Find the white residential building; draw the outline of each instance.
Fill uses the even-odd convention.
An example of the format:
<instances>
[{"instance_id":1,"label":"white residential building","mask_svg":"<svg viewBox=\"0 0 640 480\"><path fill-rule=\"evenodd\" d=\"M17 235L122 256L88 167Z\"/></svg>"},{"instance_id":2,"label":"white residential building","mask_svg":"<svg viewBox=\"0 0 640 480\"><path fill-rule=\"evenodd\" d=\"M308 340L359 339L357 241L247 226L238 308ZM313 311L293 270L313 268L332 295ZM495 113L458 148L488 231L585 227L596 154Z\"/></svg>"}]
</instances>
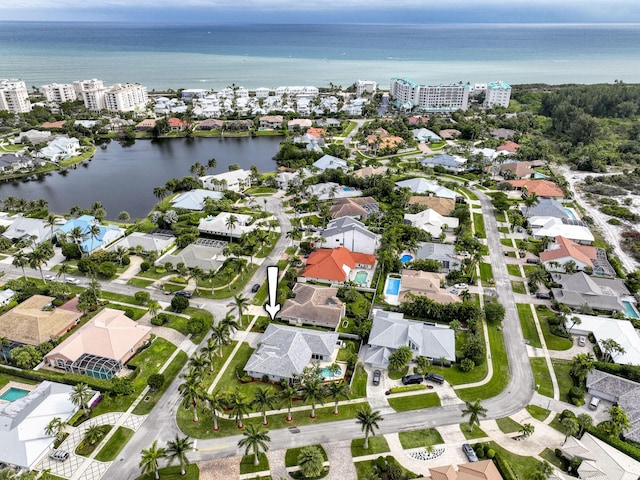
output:
<instances>
[{"instance_id":1,"label":"white residential building","mask_svg":"<svg viewBox=\"0 0 640 480\"><path fill-rule=\"evenodd\" d=\"M49 102L54 102L61 103L69 101L75 101L77 98L76 90L73 84L66 83L64 84L53 83L41 86L41 91Z\"/></svg>"},{"instance_id":2,"label":"white residential building","mask_svg":"<svg viewBox=\"0 0 640 480\"><path fill-rule=\"evenodd\" d=\"M123 112L135 111L145 107L148 102L147 91L146 87L139 84L122 84L118 83L108 87L104 87L102 80L93 79L74 82L74 86L79 95L82 99L86 108L97 111L104 110Z\"/></svg>"},{"instance_id":3,"label":"white residential building","mask_svg":"<svg viewBox=\"0 0 640 480\"><path fill-rule=\"evenodd\" d=\"M284 95L293 96L303 95L315 97L319 94L319 88L312 86L281 86L275 89L275 95L280 97Z\"/></svg>"},{"instance_id":4,"label":"white residential building","mask_svg":"<svg viewBox=\"0 0 640 480\"><path fill-rule=\"evenodd\" d=\"M268 97L270 92L270 89L264 87L260 87L255 90L255 97L259 99L263 99Z\"/></svg>"},{"instance_id":5,"label":"white residential building","mask_svg":"<svg viewBox=\"0 0 640 480\"><path fill-rule=\"evenodd\" d=\"M510 100L511 90L511 86L504 81L488 82L484 106L488 108L499 107L497 106L508 108Z\"/></svg>"},{"instance_id":6,"label":"white residential building","mask_svg":"<svg viewBox=\"0 0 640 480\"><path fill-rule=\"evenodd\" d=\"M405 223L421 229L429 233L433 237L439 237L443 231L449 231L458 227L460 221L455 217L446 217L439 214L434 210L430 209L427 209L416 214L405 214L404 219Z\"/></svg>"},{"instance_id":7,"label":"white residential building","mask_svg":"<svg viewBox=\"0 0 640 480\"><path fill-rule=\"evenodd\" d=\"M418 94L420 87L419 85L411 80L404 78L392 78L390 86L390 96L394 103L403 107L403 108L410 109L417 105Z\"/></svg>"},{"instance_id":8,"label":"white residential building","mask_svg":"<svg viewBox=\"0 0 640 480\"><path fill-rule=\"evenodd\" d=\"M417 84L417 83L405 78L392 78L390 88L390 96L396 106L409 110L415 107L425 111L444 112L448 112L458 110L466 110L468 107L469 89L469 85L454 84L450 85L436 85L430 86Z\"/></svg>"},{"instance_id":9,"label":"white residential building","mask_svg":"<svg viewBox=\"0 0 640 480\"><path fill-rule=\"evenodd\" d=\"M229 190L240 193L251 186L251 171L240 169L213 175L209 175L198 178L204 188L219 191Z\"/></svg>"},{"instance_id":10,"label":"white residential building","mask_svg":"<svg viewBox=\"0 0 640 480\"><path fill-rule=\"evenodd\" d=\"M380 240L380 236L369 231L364 224L350 217L343 217L330 221L327 227L321 234L321 239L316 245L321 248L335 248L341 246L347 247L353 252L368 254L375 254L379 246Z\"/></svg>"},{"instance_id":11,"label":"white residential building","mask_svg":"<svg viewBox=\"0 0 640 480\"><path fill-rule=\"evenodd\" d=\"M47 146L40 150L39 155L40 157L49 159L54 162L58 162L67 158L77 155L80 149L79 139L73 137L59 136L50 141Z\"/></svg>"},{"instance_id":12,"label":"white residential building","mask_svg":"<svg viewBox=\"0 0 640 480\"><path fill-rule=\"evenodd\" d=\"M73 85L76 91L77 98L82 98L84 92L95 90L99 90L104 89L104 85L103 81L95 78L91 79L74 81Z\"/></svg>"},{"instance_id":13,"label":"white residential building","mask_svg":"<svg viewBox=\"0 0 640 480\"><path fill-rule=\"evenodd\" d=\"M28 96L28 91L24 81L2 79L0 82L0 110L9 111L13 113L25 113L30 112L32 108Z\"/></svg>"},{"instance_id":14,"label":"white residential building","mask_svg":"<svg viewBox=\"0 0 640 480\"><path fill-rule=\"evenodd\" d=\"M365 93L372 94L376 92L377 87L377 83L375 81L361 80L356 81L356 93L359 98Z\"/></svg>"}]
</instances>

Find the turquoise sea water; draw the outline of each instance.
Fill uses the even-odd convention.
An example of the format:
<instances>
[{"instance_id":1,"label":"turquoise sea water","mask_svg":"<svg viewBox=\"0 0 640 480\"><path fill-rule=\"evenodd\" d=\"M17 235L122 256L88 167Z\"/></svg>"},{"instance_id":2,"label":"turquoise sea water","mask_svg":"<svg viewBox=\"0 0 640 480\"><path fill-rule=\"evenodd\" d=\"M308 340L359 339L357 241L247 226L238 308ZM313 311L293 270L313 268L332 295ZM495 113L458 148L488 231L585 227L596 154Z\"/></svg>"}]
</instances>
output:
<instances>
[{"instance_id":1,"label":"turquoise sea water","mask_svg":"<svg viewBox=\"0 0 640 480\"><path fill-rule=\"evenodd\" d=\"M22 78L29 86L97 77L107 82L141 82L151 89L180 88L221 88L233 83L251 88L299 84L328 86L330 82L346 86L359 79L375 80L387 89L392 76L407 76L421 83L480 82L502 79L512 83L597 83L621 79L627 82L640 82L640 25L277 25L173 26L99 23L46 23L0 22L0 77Z\"/></svg>"}]
</instances>

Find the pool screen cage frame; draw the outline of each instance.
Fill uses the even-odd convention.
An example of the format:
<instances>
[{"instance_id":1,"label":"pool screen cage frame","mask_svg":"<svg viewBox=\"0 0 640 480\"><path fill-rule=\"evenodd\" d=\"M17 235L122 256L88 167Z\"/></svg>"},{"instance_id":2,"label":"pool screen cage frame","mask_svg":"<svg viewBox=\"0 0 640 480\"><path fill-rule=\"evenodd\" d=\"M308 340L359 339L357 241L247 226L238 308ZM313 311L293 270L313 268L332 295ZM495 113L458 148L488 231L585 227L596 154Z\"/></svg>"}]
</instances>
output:
<instances>
[{"instance_id":1,"label":"pool screen cage frame","mask_svg":"<svg viewBox=\"0 0 640 480\"><path fill-rule=\"evenodd\" d=\"M87 375L95 378L107 380L116 375L123 367L122 362L112 359L100 356L85 353L72 363L66 367L66 370L72 372Z\"/></svg>"}]
</instances>

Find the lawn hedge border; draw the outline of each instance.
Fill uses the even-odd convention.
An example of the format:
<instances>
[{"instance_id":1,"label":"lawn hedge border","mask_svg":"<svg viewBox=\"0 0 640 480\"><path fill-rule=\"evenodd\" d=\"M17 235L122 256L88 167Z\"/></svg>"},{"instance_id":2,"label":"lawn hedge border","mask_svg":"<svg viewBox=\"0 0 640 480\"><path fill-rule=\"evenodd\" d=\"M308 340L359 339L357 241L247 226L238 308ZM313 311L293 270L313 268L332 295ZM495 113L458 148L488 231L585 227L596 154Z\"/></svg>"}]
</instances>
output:
<instances>
[{"instance_id":1,"label":"lawn hedge border","mask_svg":"<svg viewBox=\"0 0 640 480\"><path fill-rule=\"evenodd\" d=\"M4 373L31 380L42 381L46 380L74 386L79 383L84 383L93 388L102 392L111 392L112 386L110 382L79 374L69 373L60 374L41 370L26 370L0 365L0 373Z\"/></svg>"}]
</instances>

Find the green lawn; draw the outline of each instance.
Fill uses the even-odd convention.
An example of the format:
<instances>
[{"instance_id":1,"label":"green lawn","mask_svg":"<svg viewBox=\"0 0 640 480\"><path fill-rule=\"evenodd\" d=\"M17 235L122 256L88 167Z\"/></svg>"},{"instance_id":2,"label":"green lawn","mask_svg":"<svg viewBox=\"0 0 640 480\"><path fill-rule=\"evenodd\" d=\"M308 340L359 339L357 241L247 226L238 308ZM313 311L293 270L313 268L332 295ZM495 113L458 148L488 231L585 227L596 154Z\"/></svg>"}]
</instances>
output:
<instances>
[{"instance_id":1,"label":"green lawn","mask_svg":"<svg viewBox=\"0 0 640 480\"><path fill-rule=\"evenodd\" d=\"M498 229L499 233L501 233L507 235L510 233L509 227L503 226L499 226Z\"/></svg>"},{"instance_id":2,"label":"green lawn","mask_svg":"<svg viewBox=\"0 0 640 480\"><path fill-rule=\"evenodd\" d=\"M525 408L532 417L540 421L545 421L548 416L550 412L550 410L545 409L536 405L527 405Z\"/></svg>"},{"instance_id":3,"label":"green lawn","mask_svg":"<svg viewBox=\"0 0 640 480\"><path fill-rule=\"evenodd\" d=\"M307 447L302 446L300 447L295 447L287 449L285 456L285 467L293 467L298 465L298 457L302 449ZM325 462L328 458L326 452L322 446L318 444L313 446L318 448L322 453Z\"/></svg>"},{"instance_id":4,"label":"green lawn","mask_svg":"<svg viewBox=\"0 0 640 480\"><path fill-rule=\"evenodd\" d=\"M364 438L353 439L351 443L351 454L353 458L374 454L381 454L387 452L390 450L387 442L383 435L369 436L369 448L364 450Z\"/></svg>"},{"instance_id":5,"label":"green lawn","mask_svg":"<svg viewBox=\"0 0 640 480\"><path fill-rule=\"evenodd\" d=\"M238 278L226 288L215 290L212 295L210 289L200 288L199 295L204 298L215 299L224 299L233 297L244 288L248 281L252 278L259 266L252 263L244 274Z\"/></svg>"},{"instance_id":6,"label":"green lawn","mask_svg":"<svg viewBox=\"0 0 640 480\"><path fill-rule=\"evenodd\" d=\"M515 433L521 431L522 425L517 422L509 417L504 417L496 420L499 429L505 434Z\"/></svg>"},{"instance_id":7,"label":"green lawn","mask_svg":"<svg viewBox=\"0 0 640 480\"><path fill-rule=\"evenodd\" d=\"M491 285L490 281L493 281L493 275L492 268L491 264L482 262L479 264L480 272L480 276L484 286L489 286Z\"/></svg>"},{"instance_id":8,"label":"green lawn","mask_svg":"<svg viewBox=\"0 0 640 480\"><path fill-rule=\"evenodd\" d=\"M138 304L137 300L132 296L121 294L103 290L101 293L100 297L107 300L119 302L129 304L134 306Z\"/></svg>"},{"instance_id":9,"label":"green lawn","mask_svg":"<svg viewBox=\"0 0 640 480\"><path fill-rule=\"evenodd\" d=\"M3 387L11 381L30 385L34 385L40 382L38 381L32 380L12 375L5 373L0 373L0 388Z\"/></svg>"},{"instance_id":10,"label":"green lawn","mask_svg":"<svg viewBox=\"0 0 640 480\"><path fill-rule=\"evenodd\" d=\"M569 402L568 394L569 390L573 385L573 381L570 375L571 366L569 360L552 359L552 365L553 365L558 385L560 396L560 400L565 402Z\"/></svg>"},{"instance_id":11,"label":"green lawn","mask_svg":"<svg viewBox=\"0 0 640 480\"><path fill-rule=\"evenodd\" d=\"M507 264L507 268L509 275L521 277L522 276L519 265L511 264Z\"/></svg>"},{"instance_id":12,"label":"green lawn","mask_svg":"<svg viewBox=\"0 0 640 480\"><path fill-rule=\"evenodd\" d=\"M573 341L570 339L554 335L549 329L548 318L556 314L547 308L543 309L536 308L538 309L536 310L539 321L545 340L546 345L549 350L557 350L561 351L570 349L573 345Z\"/></svg>"},{"instance_id":13,"label":"green lawn","mask_svg":"<svg viewBox=\"0 0 640 480\"><path fill-rule=\"evenodd\" d=\"M460 424L460 428L464 436L467 440L471 440L486 437L487 435L483 430L476 425L475 424L470 432L469 429L469 424L467 423Z\"/></svg>"},{"instance_id":14,"label":"green lawn","mask_svg":"<svg viewBox=\"0 0 640 480\"><path fill-rule=\"evenodd\" d=\"M87 442L83 439L76 448L75 453L81 456L87 456L91 455L96 448L97 448L100 443L100 441L92 445ZM102 432L104 438L113 426L111 425L100 425L99 428Z\"/></svg>"},{"instance_id":15,"label":"green lawn","mask_svg":"<svg viewBox=\"0 0 640 480\"><path fill-rule=\"evenodd\" d=\"M367 402L339 406L339 415L334 415L332 402L328 402L325 407L316 406L316 419L310 418L310 411L292 412L293 422L286 422L287 411L285 406L281 406L279 413L268 416L269 429L287 428L293 425L302 426L348 419L354 419L357 411L362 408ZM193 414L191 409L178 408L177 415L177 422L180 429L187 435L193 438L217 438L239 434L235 421L228 419L228 414L219 420L220 430L216 432L212 430L213 422L211 412L204 410L199 411L200 421L196 423L192 422ZM245 425L250 424L262 425L262 416L244 420Z\"/></svg>"},{"instance_id":16,"label":"green lawn","mask_svg":"<svg viewBox=\"0 0 640 480\"><path fill-rule=\"evenodd\" d=\"M185 476L180 475L180 466L173 466L159 469L158 471L159 475L162 480L198 480L200 475L198 466L194 463L187 466ZM155 480L155 476L151 473L138 477L138 480Z\"/></svg>"},{"instance_id":17,"label":"green lawn","mask_svg":"<svg viewBox=\"0 0 640 480\"><path fill-rule=\"evenodd\" d=\"M269 463L266 454L260 453L258 457L259 461L258 466L254 465L254 454L250 452L250 454L242 457L240 464L240 475L244 474L255 473L269 470Z\"/></svg>"},{"instance_id":18,"label":"green lawn","mask_svg":"<svg viewBox=\"0 0 640 480\"><path fill-rule=\"evenodd\" d=\"M150 413L153 408L162 396L168 387L178 374L188 359L187 354L181 350L174 358L163 373L165 377L165 382L162 387L153 393L149 392L147 396L150 400L140 402L134 409L132 413L138 415L144 415Z\"/></svg>"},{"instance_id":19,"label":"green lawn","mask_svg":"<svg viewBox=\"0 0 640 480\"><path fill-rule=\"evenodd\" d=\"M136 321L143 317L147 313L147 309L138 308L126 305L123 305L110 303L105 306L108 308L119 310L126 312L133 312L132 320Z\"/></svg>"},{"instance_id":20,"label":"green lawn","mask_svg":"<svg viewBox=\"0 0 640 480\"><path fill-rule=\"evenodd\" d=\"M153 284L155 280L151 280L136 278L135 277L128 280L126 284L141 288L145 288Z\"/></svg>"},{"instance_id":21,"label":"green lawn","mask_svg":"<svg viewBox=\"0 0 640 480\"><path fill-rule=\"evenodd\" d=\"M483 215L480 213L473 213L474 228L476 236L479 238L486 238L486 235Z\"/></svg>"},{"instance_id":22,"label":"green lawn","mask_svg":"<svg viewBox=\"0 0 640 480\"><path fill-rule=\"evenodd\" d=\"M202 320L204 325L201 333L192 336L191 341L196 345L200 343L209 333L214 321L213 315L209 311L205 309L200 309L189 307L184 313L188 315L192 318L198 318Z\"/></svg>"},{"instance_id":23,"label":"green lawn","mask_svg":"<svg viewBox=\"0 0 640 480\"><path fill-rule=\"evenodd\" d=\"M457 189L467 195L467 197L471 200L478 200L478 199L477 195L470 190L464 187L460 186L458 186Z\"/></svg>"},{"instance_id":24,"label":"green lawn","mask_svg":"<svg viewBox=\"0 0 640 480\"><path fill-rule=\"evenodd\" d=\"M509 381L510 376L507 357L504 345L503 335L496 325L489 325L488 331L492 354L493 375L490 381L486 384L481 386L462 389L456 391L460 399L464 401L472 401L481 400L493 397L497 395L505 389Z\"/></svg>"},{"instance_id":25,"label":"green lawn","mask_svg":"<svg viewBox=\"0 0 640 480\"><path fill-rule=\"evenodd\" d=\"M96 460L103 462L109 462L114 460L125 445L133 435L134 431L125 427L118 427L118 428L97 455L95 456Z\"/></svg>"},{"instance_id":26,"label":"green lawn","mask_svg":"<svg viewBox=\"0 0 640 480\"><path fill-rule=\"evenodd\" d=\"M235 374L236 371L242 371L249 358L254 351L248 344L243 342L232 359L215 389L225 392L230 392L237 388L238 388L249 398L251 398L257 389L266 386L261 382L255 382L243 384L238 380ZM271 388L278 391L280 389L273 386Z\"/></svg>"},{"instance_id":27,"label":"green lawn","mask_svg":"<svg viewBox=\"0 0 640 480\"><path fill-rule=\"evenodd\" d=\"M526 294L526 290L524 282L512 281L511 282L512 289L514 293L522 294Z\"/></svg>"},{"instance_id":28,"label":"green lawn","mask_svg":"<svg viewBox=\"0 0 640 480\"><path fill-rule=\"evenodd\" d=\"M546 460L552 465L556 467L559 471L564 471L564 461L557 456L555 454L553 450L549 448L545 448L540 454L541 457Z\"/></svg>"},{"instance_id":29,"label":"green lawn","mask_svg":"<svg viewBox=\"0 0 640 480\"><path fill-rule=\"evenodd\" d=\"M162 313L169 319L163 326L169 328L171 328L181 333L186 336L188 333L187 327L189 319L187 318L176 315L172 315L165 312Z\"/></svg>"},{"instance_id":30,"label":"green lawn","mask_svg":"<svg viewBox=\"0 0 640 480\"><path fill-rule=\"evenodd\" d=\"M553 388L552 379L546 363L545 358L530 358L531 367L534 377L535 384L539 386L537 390L540 394L548 397L553 398Z\"/></svg>"},{"instance_id":31,"label":"green lawn","mask_svg":"<svg viewBox=\"0 0 640 480\"><path fill-rule=\"evenodd\" d=\"M367 460L366 461L356 462L354 463L356 470L358 480L362 480L372 478L379 478L377 477L372 477L373 473L374 475L373 464L374 462Z\"/></svg>"},{"instance_id":32,"label":"green lawn","mask_svg":"<svg viewBox=\"0 0 640 480\"><path fill-rule=\"evenodd\" d=\"M428 445L438 445L444 443L443 439L438 431L434 428L427 429L423 429L405 432L401 432L398 434L401 445L405 449L424 447Z\"/></svg>"},{"instance_id":33,"label":"green lawn","mask_svg":"<svg viewBox=\"0 0 640 480\"><path fill-rule=\"evenodd\" d=\"M388 377L392 380L396 380L400 379L404 376L407 375L409 368L410 367L406 366L400 370L395 371L397 370L388 371L387 373Z\"/></svg>"},{"instance_id":34,"label":"green lawn","mask_svg":"<svg viewBox=\"0 0 640 480\"><path fill-rule=\"evenodd\" d=\"M504 246L513 247L513 243L511 239L507 239L504 238L500 239L500 243Z\"/></svg>"},{"instance_id":35,"label":"green lawn","mask_svg":"<svg viewBox=\"0 0 640 480\"><path fill-rule=\"evenodd\" d=\"M506 222L506 217L504 212L500 211L496 211L495 213L495 217L497 222Z\"/></svg>"},{"instance_id":36,"label":"green lawn","mask_svg":"<svg viewBox=\"0 0 640 480\"><path fill-rule=\"evenodd\" d=\"M350 398L361 398L366 396L366 389L368 378L368 374L361 365L356 367L355 377L352 383L351 388Z\"/></svg>"},{"instance_id":37,"label":"green lawn","mask_svg":"<svg viewBox=\"0 0 640 480\"><path fill-rule=\"evenodd\" d=\"M487 443L487 446L492 449L511 465L518 478L523 479L528 479L533 478L536 467L539 462L534 458L529 456L526 457L514 454L510 452L496 443L492 441Z\"/></svg>"},{"instance_id":38,"label":"green lawn","mask_svg":"<svg viewBox=\"0 0 640 480\"><path fill-rule=\"evenodd\" d=\"M524 338L534 347L541 348L542 346L535 323L535 321L529 304L517 304L517 307Z\"/></svg>"},{"instance_id":39,"label":"green lawn","mask_svg":"<svg viewBox=\"0 0 640 480\"><path fill-rule=\"evenodd\" d=\"M441 405L439 397L436 393L427 393L423 394L417 394L388 399L389 405L398 412L428 408L439 406Z\"/></svg>"}]
</instances>

